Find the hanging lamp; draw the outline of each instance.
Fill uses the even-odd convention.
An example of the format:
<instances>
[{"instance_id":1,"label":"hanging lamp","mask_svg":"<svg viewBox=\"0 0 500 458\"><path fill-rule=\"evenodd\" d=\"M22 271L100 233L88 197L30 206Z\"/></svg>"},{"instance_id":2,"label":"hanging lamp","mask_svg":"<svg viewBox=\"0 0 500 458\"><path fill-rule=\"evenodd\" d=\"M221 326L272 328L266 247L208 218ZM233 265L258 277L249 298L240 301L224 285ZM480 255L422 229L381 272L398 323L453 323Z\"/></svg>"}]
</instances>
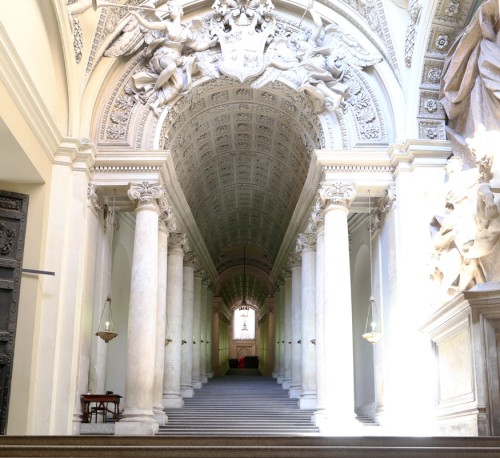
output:
<instances>
[{"instance_id":1,"label":"hanging lamp","mask_svg":"<svg viewBox=\"0 0 500 458\"><path fill-rule=\"evenodd\" d=\"M107 297L103 307L96 335L102 339L107 343L111 340L117 337L118 333L114 332L112 317L111 298ZM103 318L105 314L107 310L106 319L103 324Z\"/></svg>"},{"instance_id":2,"label":"hanging lamp","mask_svg":"<svg viewBox=\"0 0 500 458\"><path fill-rule=\"evenodd\" d=\"M111 298L112 297L108 296L105 301L102 310L98 326L98 329L95 335L101 338L107 343L119 335L114 330L112 318L112 311ZM115 222L115 200L116 188L113 191L112 208L105 220L109 217L109 221L105 221L109 225L108 230L111 230L110 243L111 248L113 244L113 234ZM104 323L103 322L103 317L106 317Z\"/></svg>"},{"instance_id":3,"label":"hanging lamp","mask_svg":"<svg viewBox=\"0 0 500 458\"><path fill-rule=\"evenodd\" d=\"M367 316L365 327L365 331L362 335L362 337L372 344L376 343L382 338L382 334L375 318L376 303L373 294L372 267L372 225L371 202L370 190L368 190L369 204L369 241L370 275L370 296L368 305Z\"/></svg>"}]
</instances>

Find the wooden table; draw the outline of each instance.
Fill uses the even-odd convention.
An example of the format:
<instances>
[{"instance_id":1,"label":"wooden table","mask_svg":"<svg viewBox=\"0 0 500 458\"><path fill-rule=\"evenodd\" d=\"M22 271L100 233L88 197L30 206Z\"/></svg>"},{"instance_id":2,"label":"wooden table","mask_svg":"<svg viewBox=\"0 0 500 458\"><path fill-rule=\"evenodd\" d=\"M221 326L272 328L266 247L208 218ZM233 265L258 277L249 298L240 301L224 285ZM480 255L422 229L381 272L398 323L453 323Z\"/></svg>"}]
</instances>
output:
<instances>
[{"instance_id":1,"label":"wooden table","mask_svg":"<svg viewBox=\"0 0 500 458\"><path fill-rule=\"evenodd\" d=\"M119 406L122 396L115 394L84 394L80 395L82 415L81 414L82 423L92 423L92 418L95 414L95 420L97 423L98 415L102 415L103 422L106 422L107 413L112 413L112 417L115 422L119 422ZM112 408L110 410L110 403Z\"/></svg>"}]
</instances>

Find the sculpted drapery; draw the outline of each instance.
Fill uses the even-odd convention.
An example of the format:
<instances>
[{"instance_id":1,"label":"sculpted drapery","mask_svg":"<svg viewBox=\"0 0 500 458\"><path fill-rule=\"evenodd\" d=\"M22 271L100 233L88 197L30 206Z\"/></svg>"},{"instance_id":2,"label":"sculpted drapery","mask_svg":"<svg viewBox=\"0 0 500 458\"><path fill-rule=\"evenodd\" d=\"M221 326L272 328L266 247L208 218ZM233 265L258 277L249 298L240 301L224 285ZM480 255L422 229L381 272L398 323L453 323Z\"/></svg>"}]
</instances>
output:
<instances>
[{"instance_id":1,"label":"sculpted drapery","mask_svg":"<svg viewBox=\"0 0 500 458\"><path fill-rule=\"evenodd\" d=\"M441 87L441 101L449 119L448 125L450 138L460 155L466 155L466 139L473 137L481 124L487 130L500 130L500 38L499 9L498 0L488 0L479 9L469 25L454 43L445 62ZM465 159L469 166L473 164L473 160Z\"/></svg>"}]
</instances>

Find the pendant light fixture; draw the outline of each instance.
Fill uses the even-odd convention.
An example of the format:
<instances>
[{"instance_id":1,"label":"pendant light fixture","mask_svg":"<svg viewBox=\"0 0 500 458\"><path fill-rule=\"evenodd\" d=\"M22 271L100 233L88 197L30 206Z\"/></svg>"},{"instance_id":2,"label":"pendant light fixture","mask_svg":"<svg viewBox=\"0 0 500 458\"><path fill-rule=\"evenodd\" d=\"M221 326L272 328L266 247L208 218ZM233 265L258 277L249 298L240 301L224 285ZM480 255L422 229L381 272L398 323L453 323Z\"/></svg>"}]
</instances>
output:
<instances>
[{"instance_id":1,"label":"pendant light fixture","mask_svg":"<svg viewBox=\"0 0 500 458\"><path fill-rule=\"evenodd\" d=\"M380 328L377 324L376 303L373 294L372 267L372 225L371 202L370 190L368 190L369 206L369 247L370 269L370 295L368 307L367 316L365 327L365 331L361 336L373 345L378 342L382 336Z\"/></svg>"},{"instance_id":2,"label":"pendant light fixture","mask_svg":"<svg viewBox=\"0 0 500 458\"><path fill-rule=\"evenodd\" d=\"M102 339L107 343L118 335L114 330L112 318L111 298L107 297L103 307L96 335ZM105 317L105 320L103 324L103 317Z\"/></svg>"},{"instance_id":3,"label":"pendant light fixture","mask_svg":"<svg viewBox=\"0 0 500 458\"><path fill-rule=\"evenodd\" d=\"M95 335L101 338L107 343L119 335L114 330L112 318L112 311L111 298L109 294L105 301L102 309L97 331ZM111 210L105 217L107 229L111 231L110 240L110 249L112 249L113 243L113 232L115 228L116 219L115 210L115 200L116 188L113 192L112 206Z\"/></svg>"}]
</instances>

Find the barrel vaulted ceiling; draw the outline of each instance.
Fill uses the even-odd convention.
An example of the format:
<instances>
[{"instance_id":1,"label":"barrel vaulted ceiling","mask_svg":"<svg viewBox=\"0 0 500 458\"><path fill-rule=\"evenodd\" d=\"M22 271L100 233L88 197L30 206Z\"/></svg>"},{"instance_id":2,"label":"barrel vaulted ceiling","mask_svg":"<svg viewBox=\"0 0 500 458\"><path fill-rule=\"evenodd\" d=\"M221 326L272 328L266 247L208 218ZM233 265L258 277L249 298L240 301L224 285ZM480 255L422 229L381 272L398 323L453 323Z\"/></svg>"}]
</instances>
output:
<instances>
[{"instance_id":1,"label":"barrel vaulted ceiling","mask_svg":"<svg viewBox=\"0 0 500 458\"><path fill-rule=\"evenodd\" d=\"M168 135L167 147L171 152L178 179L199 229L217 270L221 274L236 266L240 266L224 282L219 292L228 305L241 298L243 247L247 249L246 262L249 268L246 279L247 297L258 305L271 291L271 285L255 272L261 271L269 275L305 182L310 162L312 150L319 147L321 129L316 119L300 108L308 106L302 97L279 83L257 90L229 79L224 79L194 88L190 95L179 102L172 118L166 120Z\"/></svg>"}]
</instances>

